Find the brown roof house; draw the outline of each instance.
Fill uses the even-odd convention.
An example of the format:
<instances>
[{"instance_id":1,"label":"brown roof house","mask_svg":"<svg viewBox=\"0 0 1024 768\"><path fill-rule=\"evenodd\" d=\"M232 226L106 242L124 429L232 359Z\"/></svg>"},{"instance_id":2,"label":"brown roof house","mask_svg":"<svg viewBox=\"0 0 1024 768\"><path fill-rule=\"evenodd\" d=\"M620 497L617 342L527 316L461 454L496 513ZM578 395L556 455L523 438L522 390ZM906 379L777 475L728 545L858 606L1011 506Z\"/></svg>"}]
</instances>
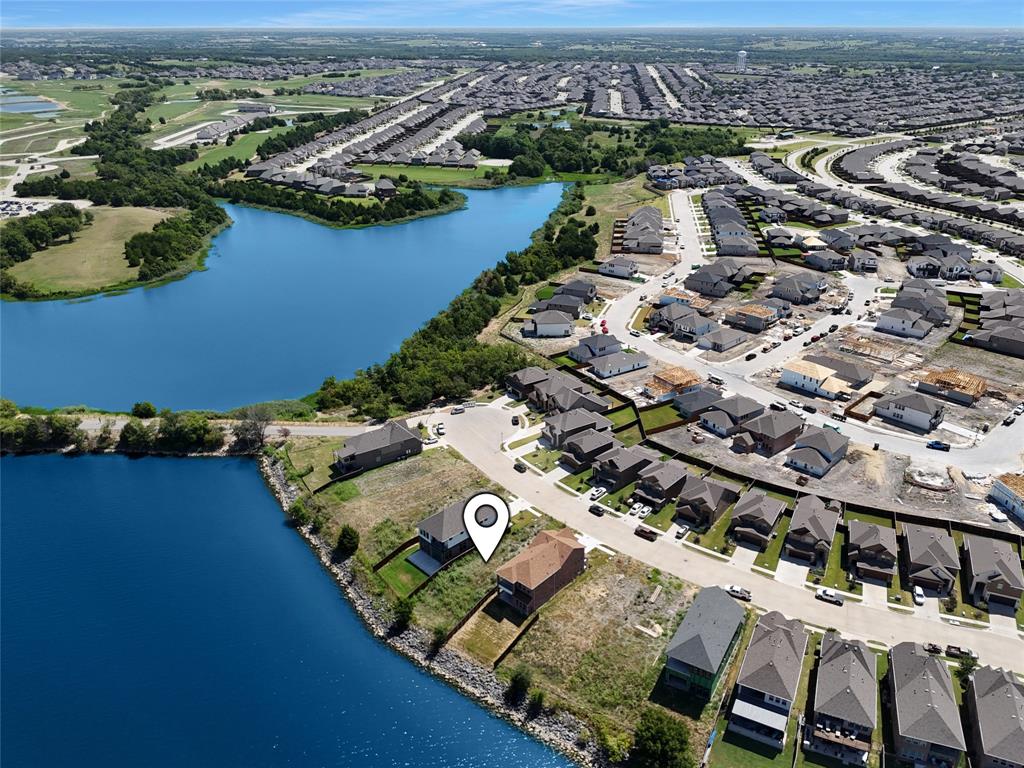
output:
<instances>
[{"instance_id":1,"label":"brown roof house","mask_svg":"<svg viewBox=\"0 0 1024 768\"><path fill-rule=\"evenodd\" d=\"M955 543L950 535L941 529L914 524L905 524L903 526L903 543L908 584L945 593L950 591L960 570L959 559Z\"/></svg>"},{"instance_id":2,"label":"brown roof house","mask_svg":"<svg viewBox=\"0 0 1024 768\"><path fill-rule=\"evenodd\" d=\"M813 565L827 563L841 511L835 501L828 504L819 497L812 495L805 495L796 502L792 520L785 544L785 551L788 556L806 561Z\"/></svg>"},{"instance_id":3,"label":"brown roof house","mask_svg":"<svg viewBox=\"0 0 1024 768\"><path fill-rule=\"evenodd\" d=\"M976 669L971 678L964 700L972 733L972 765L976 768L1022 768L1024 764L1024 684L1011 671L986 666Z\"/></svg>"},{"instance_id":4,"label":"brown roof house","mask_svg":"<svg viewBox=\"0 0 1024 768\"><path fill-rule=\"evenodd\" d=\"M869 578L881 580L887 585L891 584L895 572L898 549L895 529L854 519L848 522L847 560L861 579Z\"/></svg>"},{"instance_id":5,"label":"brown roof house","mask_svg":"<svg viewBox=\"0 0 1024 768\"><path fill-rule=\"evenodd\" d=\"M943 768L955 768L966 748L965 740L949 668L941 658L929 654L919 643L903 642L892 647L889 652L888 684L894 747L897 756L906 762Z\"/></svg>"},{"instance_id":6,"label":"brown roof house","mask_svg":"<svg viewBox=\"0 0 1024 768\"><path fill-rule=\"evenodd\" d=\"M555 531L540 531L525 549L497 570L498 599L525 615L533 613L582 572L585 565L585 549L568 527Z\"/></svg>"},{"instance_id":7,"label":"brown roof house","mask_svg":"<svg viewBox=\"0 0 1024 768\"><path fill-rule=\"evenodd\" d=\"M592 485L606 488L609 492L613 492L637 480L641 471L653 463L660 461L660 455L653 450L637 446L616 449L599 457L594 469L592 480Z\"/></svg>"},{"instance_id":8,"label":"brown roof house","mask_svg":"<svg viewBox=\"0 0 1024 768\"><path fill-rule=\"evenodd\" d=\"M789 716L799 689L803 659L809 638L800 621L786 619L780 612L772 611L762 616L755 627L738 675L728 726L729 730L778 750L784 749Z\"/></svg>"},{"instance_id":9,"label":"brown roof house","mask_svg":"<svg viewBox=\"0 0 1024 768\"><path fill-rule=\"evenodd\" d=\"M601 432L609 432L613 426L611 421L597 413L582 408L555 414L544 419L544 426L541 432L542 436L552 448L561 449L567 439L577 434L590 430Z\"/></svg>"},{"instance_id":10,"label":"brown roof house","mask_svg":"<svg viewBox=\"0 0 1024 768\"><path fill-rule=\"evenodd\" d=\"M1007 605L1015 610L1019 607L1024 591L1024 577L1020 558L1008 542L984 536L965 533L963 543L964 565L964 577L967 581L967 591L973 601Z\"/></svg>"},{"instance_id":11,"label":"brown roof house","mask_svg":"<svg viewBox=\"0 0 1024 768\"><path fill-rule=\"evenodd\" d=\"M738 495L732 488L714 480L693 475L688 477L678 495L676 506L676 517L681 518L697 529L706 529L713 525L730 505L737 499Z\"/></svg>"},{"instance_id":12,"label":"brown roof house","mask_svg":"<svg viewBox=\"0 0 1024 768\"><path fill-rule=\"evenodd\" d=\"M422 452L422 442L418 433L411 430L400 422L388 422L377 429L347 438L342 449L334 452L334 470L340 475L346 475L384 465Z\"/></svg>"},{"instance_id":13,"label":"brown roof house","mask_svg":"<svg viewBox=\"0 0 1024 768\"><path fill-rule=\"evenodd\" d=\"M741 395L736 395L728 398L722 398L700 416L700 424L710 431L722 437L732 435L741 429L742 423L764 413L764 407L756 401Z\"/></svg>"},{"instance_id":14,"label":"brown roof house","mask_svg":"<svg viewBox=\"0 0 1024 768\"><path fill-rule=\"evenodd\" d=\"M773 455L793 445L803 429L804 421L790 410L780 411L771 410L743 423L742 428L752 439L756 450L769 456Z\"/></svg>"},{"instance_id":15,"label":"brown roof house","mask_svg":"<svg viewBox=\"0 0 1024 768\"><path fill-rule=\"evenodd\" d=\"M653 507L659 509L671 500L677 497L690 475L681 463L669 460L655 462L642 469L633 495Z\"/></svg>"},{"instance_id":16,"label":"brown roof house","mask_svg":"<svg viewBox=\"0 0 1024 768\"><path fill-rule=\"evenodd\" d=\"M616 439L611 432L588 429L566 438L563 444L563 451L560 461L575 470L583 469L591 466L598 457L614 449L622 447L622 443Z\"/></svg>"},{"instance_id":17,"label":"brown roof house","mask_svg":"<svg viewBox=\"0 0 1024 768\"><path fill-rule=\"evenodd\" d=\"M773 529L786 508L786 504L780 500L769 496L762 491L750 490L741 496L733 508L729 528L737 539L748 541L763 549L771 539Z\"/></svg>"}]
</instances>

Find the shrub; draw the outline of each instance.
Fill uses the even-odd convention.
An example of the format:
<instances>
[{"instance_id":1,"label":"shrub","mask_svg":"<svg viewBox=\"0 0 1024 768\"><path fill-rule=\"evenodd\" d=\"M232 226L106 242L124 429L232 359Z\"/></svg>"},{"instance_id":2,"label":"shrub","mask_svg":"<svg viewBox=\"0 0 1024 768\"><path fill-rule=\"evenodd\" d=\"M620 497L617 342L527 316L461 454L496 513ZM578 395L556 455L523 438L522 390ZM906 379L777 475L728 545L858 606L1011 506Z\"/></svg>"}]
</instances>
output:
<instances>
[{"instance_id":1,"label":"shrub","mask_svg":"<svg viewBox=\"0 0 1024 768\"><path fill-rule=\"evenodd\" d=\"M684 724L663 710L649 706L644 710L634 736L634 742L629 754L628 765L637 768L691 768L694 764L689 747L689 732Z\"/></svg>"},{"instance_id":2,"label":"shrub","mask_svg":"<svg viewBox=\"0 0 1024 768\"><path fill-rule=\"evenodd\" d=\"M157 415L157 411L154 405L147 401L140 401L142 402L137 402L132 406L131 415L138 418L152 418Z\"/></svg>"},{"instance_id":3,"label":"shrub","mask_svg":"<svg viewBox=\"0 0 1024 768\"><path fill-rule=\"evenodd\" d=\"M342 560L354 555L359 546L360 538L358 531L350 525L345 524L340 529L334 551L335 559Z\"/></svg>"},{"instance_id":4,"label":"shrub","mask_svg":"<svg viewBox=\"0 0 1024 768\"><path fill-rule=\"evenodd\" d=\"M532 674L528 668L520 663L512 672L505 696L510 703L517 704L522 702L526 696L532 684Z\"/></svg>"},{"instance_id":5,"label":"shrub","mask_svg":"<svg viewBox=\"0 0 1024 768\"><path fill-rule=\"evenodd\" d=\"M394 612L393 629L400 633L408 627L412 619L414 603L410 598L401 598L396 603L393 610Z\"/></svg>"},{"instance_id":6,"label":"shrub","mask_svg":"<svg viewBox=\"0 0 1024 768\"><path fill-rule=\"evenodd\" d=\"M545 696L543 691L539 690L534 690L530 695L528 705L528 717L535 718L543 712Z\"/></svg>"}]
</instances>

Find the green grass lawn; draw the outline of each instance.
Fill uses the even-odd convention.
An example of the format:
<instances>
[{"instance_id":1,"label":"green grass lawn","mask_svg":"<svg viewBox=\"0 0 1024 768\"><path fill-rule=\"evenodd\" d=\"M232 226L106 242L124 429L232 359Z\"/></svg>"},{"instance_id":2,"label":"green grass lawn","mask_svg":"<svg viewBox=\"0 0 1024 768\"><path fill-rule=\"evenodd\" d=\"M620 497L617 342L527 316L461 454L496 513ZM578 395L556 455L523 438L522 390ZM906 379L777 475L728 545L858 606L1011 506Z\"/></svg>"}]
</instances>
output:
<instances>
[{"instance_id":1,"label":"green grass lawn","mask_svg":"<svg viewBox=\"0 0 1024 768\"><path fill-rule=\"evenodd\" d=\"M842 562L845 539L845 533L837 530L830 549L829 557L820 585L859 595L863 593L862 585L858 582L856 586L851 586L847 578L847 573ZM809 571L807 581L812 583L816 575L813 571Z\"/></svg>"},{"instance_id":2,"label":"green grass lawn","mask_svg":"<svg viewBox=\"0 0 1024 768\"><path fill-rule=\"evenodd\" d=\"M395 558L377 572L379 576L398 598L408 597L414 590L427 580L427 576L408 561L408 557L418 551L419 547L414 545Z\"/></svg>"},{"instance_id":3,"label":"green grass lawn","mask_svg":"<svg viewBox=\"0 0 1024 768\"><path fill-rule=\"evenodd\" d=\"M286 126L279 126L266 131L249 133L235 137L235 141L229 146L221 144L202 151L200 157L181 166L180 169L186 173L201 167L205 164L214 164L231 157L244 161L255 157L258 146L264 141L271 137L292 129Z\"/></svg>"},{"instance_id":4,"label":"green grass lawn","mask_svg":"<svg viewBox=\"0 0 1024 768\"><path fill-rule=\"evenodd\" d=\"M138 275L138 267L130 267L124 256L124 244L134 234L149 231L158 222L170 216L172 212L143 208L125 207L113 208L98 206L91 209L95 218L92 224L84 227L71 243L63 242L33 254L31 258L12 266L9 271L16 279L30 282L42 291L82 291L95 290L136 280Z\"/></svg>"},{"instance_id":5,"label":"green grass lawn","mask_svg":"<svg viewBox=\"0 0 1024 768\"><path fill-rule=\"evenodd\" d=\"M771 571L775 571L780 558L786 535L790 527L791 519L789 515L783 515L777 524L775 529L776 537L770 540L768 546L755 557L754 564Z\"/></svg>"},{"instance_id":6,"label":"green grass lawn","mask_svg":"<svg viewBox=\"0 0 1024 768\"><path fill-rule=\"evenodd\" d=\"M990 616L987 610L973 604L967 591L966 582L959 573L956 578L951 592L956 598L956 606L951 609L947 606L947 598L941 598L939 602L940 612L945 615L989 623ZM954 533L959 534L962 542L962 534L958 531ZM961 542L957 541L958 547Z\"/></svg>"},{"instance_id":7,"label":"green grass lawn","mask_svg":"<svg viewBox=\"0 0 1024 768\"><path fill-rule=\"evenodd\" d=\"M551 299L555 293L555 287L549 284L538 288L535 294L536 300L541 301Z\"/></svg>"},{"instance_id":8,"label":"green grass lawn","mask_svg":"<svg viewBox=\"0 0 1024 768\"><path fill-rule=\"evenodd\" d=\"M864 512L855 512L847 511L845 517L847 521L854 520L858 520L862 522L879 525L885 527L893 527L893 522L889 517L878 515L874 515Z\"/></svg>"},{"instance_id":9,"label":"green grass lawn","mask_svg":"<svg viewBox=\"0 0 1024 768\"><path fill-rule=\"evenodd\" d=\"M894 571L892 582L887 591L887 599L890 604L906 606L912 609L914 607L912 593L909 589L903 589L902 580L899 566Z\"/></svg>"},{"instance_id":10,"label":"green grass lawn","mask_svg":"<svg viewBox=\"0 0 1024 768\"><path fill-rule=\"evenodd\" d=\"M630 327L635 330L644 331L646 328L646 322L648 317L653 310L653 307L649 306L643 306L635 316Z\"/></svg>"},{"instance_id":11,"label":"green grass lawn","mask_svg":"<svg viewBox=\"0 0 1024 768\"><path fill-rule=\"evenodd\" d=\"M1024 288L1024 284L1011 275L1007 274L1004 274L999 284L1000 287L1007 288Z\"/></svg>"},{"instance_id":12,"label":"green grass lawn","mask_svg":"<svg viewBox=\"0 0 1024 768\"><path fill-rule=\"evenodd\" d=\"M696 543L705 548L725 554L731 554L736 545L726 541L726 537L734 505L730 505L728 508L707 532L699 535L700 541Z\"/></svg>"},{"instance_id":13,"label":"green grass lawn","mask_svg":"<svg viewBox=\"0 0 1024 768\"><path fill-rule=\"evenodd\" d=\"M509 449L513 450L523 446L540 438L540 432L536 432L514 441L509 444Z\"/></svg>"},{"instance_id":14,"label":"green grass lawn","mask_svg":"<svg viewBox=\"0 0 1024 768\"><path fill-rule=\"evenodd\" d=\"M625 513L629 511L629 506L624 501L631 496L637 484L631 483L616 491L608 494L601 499L601 503L615 510Z\"/></svg>"},{"instance_id":15,"label":"green grass lawn","mask_svg":"<svg viewBox=\"0 0 1024 768\"><path fill-rule=\"evenodd\" d=\"M614 433L615 437L621 441L626 447L630 447L639 443L642 438L638 425L634 425L622 430Z\"/></svg>"},{"instance_id":16,"label":"green grass lawn","mask_svg":"<svg viewBox=\"0 0 1024 768\"><path fill-rule=\"evenodd\" d=\"M668 531L674 519L676 506L674 502L669 502L662 509L650 515L644 522L644 524L662 531Z\"/></svg>"},{"instance_id":17,"label":"green grass lawn","mask_svg":"<svg viewBox=\"0 0 1024 768\"><path fill-rule=\"evenodd\" d=\"M575 367L578 363L575 361L566 354L561 354L554 357L550 358L553 362L559 365L563 365L569 367Z\"/></svg>"},{"instance_id":18,"label":"green grass lawn","mask_svg":"<svg viewBox=\"0 0 1024 768\"><path fill-rule=\"evenodd\" d=\"M540 470L545 473L552 471L558 464L559 459L561 455L561 451L542 448L539 447L532 452L521 457Z\"/></svg>"},{"instance_id":19,"label":"green grass lawn","mask_svg":"<svg viewBox=\"0 0 1024 768\"><path fill-rule=\"evenodd\" d=\"M615 411L603 414L613 423L613 428L622 427L636 422L636 412L632 406Z\"/></svg>"},{"instance_id":20,"label":"green grass lawn","mask_svg":"<svg viewBox=\"0 0 1024 768\"><path fill-rule=\"evenodd\" d=\"M589 481L593 473L593 468L588 468L580 472L569 475L561 480L562 484L580 493L587 493L591 488Z\"/></svg>"},{"instance_id":21,"label":"green grass lawn","mask_svg":"<svg viewBox=\"0 0 1024 768\"><path fill-rule=\"evenodd\" d=\"M640 417L645 430L650 430L667 426L671 424L680 423L683 421L671 401L656 408L646 411L641 412Z\"/></svg>"}]
</instances>

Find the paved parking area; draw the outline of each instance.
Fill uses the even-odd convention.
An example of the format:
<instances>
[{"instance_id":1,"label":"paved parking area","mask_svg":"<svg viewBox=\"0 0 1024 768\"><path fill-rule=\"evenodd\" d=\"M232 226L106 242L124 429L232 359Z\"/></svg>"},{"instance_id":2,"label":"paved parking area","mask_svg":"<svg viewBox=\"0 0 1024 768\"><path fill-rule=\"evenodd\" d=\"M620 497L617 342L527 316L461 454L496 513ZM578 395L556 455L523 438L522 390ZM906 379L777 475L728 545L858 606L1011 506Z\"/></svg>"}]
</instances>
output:
<instances>
[{"instance_id":1,"label":"paved parking area","mask_svg":"<svg viewBox=\"0 0 1024 768\"><path fill-rule=\"evenodd\" d=\"M747 547L741 545L737 547L730 560L730 564L748 569L752 566L758 553L755 549Z\"/></svg>"},{"instance_id":2,"label":"paved parking area","mask_svg":"<svg viewBox=\"0 0 1024 768\"><path fill-rule=\"evenodd\" d=\"M866 582L862 582L863 594L863 602L870 605L883 606L887 605L887 588L882 584Z\"/></svg>"},{"instance_id":3,"label":"paved parking area","mask_svg":"<svg viewBox=\"0 0 1024 768\"><path fill-rule=\"evenodd\" d=\"M775 578L780 581L797 586L801 586L806 582L808 570L807 565L782 557L777 566Z\"/></svg>"}]
</instances>

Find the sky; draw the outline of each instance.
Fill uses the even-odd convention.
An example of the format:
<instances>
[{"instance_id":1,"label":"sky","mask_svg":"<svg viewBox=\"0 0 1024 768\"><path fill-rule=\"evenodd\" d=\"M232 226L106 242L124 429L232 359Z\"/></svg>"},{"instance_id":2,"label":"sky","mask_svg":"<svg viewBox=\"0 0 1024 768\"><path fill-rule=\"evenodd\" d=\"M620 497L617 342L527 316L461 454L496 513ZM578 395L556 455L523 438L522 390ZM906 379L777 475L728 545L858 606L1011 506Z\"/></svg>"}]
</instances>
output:
<instances>
[{"instance_id":1,"label":"sky","mask_svg":"<svg viewBox=\"0 0 1024 768\"><path fill-rule=\"evenodd\" d=\"M81 28L206 27L277 28L300 27L510 28L737 27L927 27L1024 28L1024 0L4 0L0 5L0 28Z\"/></svg>"}]
</instances>

